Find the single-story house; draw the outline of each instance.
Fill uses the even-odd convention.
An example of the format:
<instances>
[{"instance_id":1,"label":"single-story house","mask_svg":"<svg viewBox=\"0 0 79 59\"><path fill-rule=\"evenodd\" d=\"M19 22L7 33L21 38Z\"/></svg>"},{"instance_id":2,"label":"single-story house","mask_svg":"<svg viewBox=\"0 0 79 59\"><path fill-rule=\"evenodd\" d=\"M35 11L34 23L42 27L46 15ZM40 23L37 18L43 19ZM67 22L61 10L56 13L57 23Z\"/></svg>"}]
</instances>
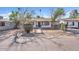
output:
<instances>
[{"instance_id":1,"label":"single-story house","mask_svg":"<svg viewBox=\"0 0 79 59\"><path fill-rule=\"evenodd\" d=\"M32 19L33 21L33 27L35 28L39 28L48 29L52 29L53 28L52 23L52 22L51 18L35 18L37 19ZM55 24L55 28L59 28L59 23L57 22L55 22L54 26Z\"/></svg>"},{"instance_id":2,"label":"single-story house","mask_svg":"<svg viewBox=\"0 0 79 59\"><path fill-rule=\"evenodd\" d=\"M79 29L79 19L77 18L78 19L70 18L65 18L67 19L63 19L65 23L66 23L68 28L74 28Z\"/></svg>"},{"instance_id":3,"label":"single-story house","mask_svg":"<svg viewBox=\"0 0 79 59\"><path fill-rule=\"evenodd\" d=\"M36 28L51 28L52 25L51 24L52 20L51 22L51 19L45 18L40 18L36 19L32 19L33 21L33 27Z\"/></svg>"}]
</instances>

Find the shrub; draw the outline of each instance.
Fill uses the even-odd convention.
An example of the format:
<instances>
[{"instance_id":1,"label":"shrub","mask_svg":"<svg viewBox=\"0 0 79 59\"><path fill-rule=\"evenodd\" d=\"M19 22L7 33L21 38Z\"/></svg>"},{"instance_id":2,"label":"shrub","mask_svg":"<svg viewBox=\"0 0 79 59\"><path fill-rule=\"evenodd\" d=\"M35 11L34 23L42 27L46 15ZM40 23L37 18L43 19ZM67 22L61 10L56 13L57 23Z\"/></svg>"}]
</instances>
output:
<instances>
[{"instance_id":1,"label":"shrub","mask_svg":"<svg viewBox=\"0 0 79 59\"><path fill-rule=\"evenodd\" d=\"M62 23L61 26L61 30L65 31L65 24Z\"/></svg>"},{"instance_id":2,"label":"shrub","mask_svg":"<svg viewBox=\"0 0 79 59\"><path fill-rule=\"evenodd\" d=\"M23 25L25 32L30 33L30 30L31 32L33 28L32 24L25 24Z\"/></svg>"}]
</instances>

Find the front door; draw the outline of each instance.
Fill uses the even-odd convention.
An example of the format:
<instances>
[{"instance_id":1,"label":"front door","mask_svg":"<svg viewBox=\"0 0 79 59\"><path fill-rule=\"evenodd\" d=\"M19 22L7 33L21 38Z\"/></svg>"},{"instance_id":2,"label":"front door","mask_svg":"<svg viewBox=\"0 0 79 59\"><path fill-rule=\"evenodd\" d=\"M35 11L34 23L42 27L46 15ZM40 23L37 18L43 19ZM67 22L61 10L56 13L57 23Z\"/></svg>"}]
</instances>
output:
<instances>
[{"instance_id":1,"label":"front door","mask_svg":"<svg viewBox=\"0 0 79 59\"><path fill-rule=\"evenodd\" d=\"M39 21L38 23L38 27L40 28L41 27L41 23Z\"/></svg>"}]
</instances>

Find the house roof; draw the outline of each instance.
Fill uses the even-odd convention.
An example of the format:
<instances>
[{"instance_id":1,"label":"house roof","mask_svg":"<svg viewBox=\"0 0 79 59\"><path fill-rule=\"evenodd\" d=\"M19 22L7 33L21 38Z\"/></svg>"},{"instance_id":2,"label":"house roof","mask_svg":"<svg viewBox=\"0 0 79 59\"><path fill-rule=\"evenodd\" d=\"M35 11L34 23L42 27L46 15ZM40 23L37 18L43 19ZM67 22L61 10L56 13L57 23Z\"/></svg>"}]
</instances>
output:
<instances>
[{"instance_id":1,"label":"house roof","mask_svg":"<svg viewBox=\"0 0 79 59\"><path fill-rule=\"evenodd\" d=\"M65 20L63 21L75 22L79 22L79 18L67 18L62 20Z\"/></svg>"},{"instance_id":2,"label":"house roof","mask_svg":"<svg viewBox=\"0 0 79 59\"><path fill-rule=\"evenodd\" d=\"M4 22L9 21L8 19L0 19L0 21Z\"/></svg>"},{"instance_id":3,"label":"house roof","mask_svg":"<svg viewBox=\"0 0 79 59\"><path fill-rule=\"evenodd\" d=\"M31 19L34 21L53 21L49 18L33 18L35 19Z\"/></svg>"}]
</instances>

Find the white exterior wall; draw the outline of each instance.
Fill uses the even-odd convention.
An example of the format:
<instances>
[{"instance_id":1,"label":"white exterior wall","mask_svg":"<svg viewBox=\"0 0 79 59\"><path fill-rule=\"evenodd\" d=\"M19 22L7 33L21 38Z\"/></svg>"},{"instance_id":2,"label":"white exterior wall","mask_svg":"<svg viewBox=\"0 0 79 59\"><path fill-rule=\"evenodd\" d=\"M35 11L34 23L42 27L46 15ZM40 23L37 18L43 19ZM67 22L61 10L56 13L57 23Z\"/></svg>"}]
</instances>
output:
<instances>
[{"instance_id":1,"label":"white exterior wall","mask_svg":"<svg viewBox=\"0 0 79 59\"><path fill-rule=\"evenodd\" d=\"M77 27L78 27L78 22L74 22L74 26Z\"/></svg>"},{"instance_id":2,"label":"white exterior wall","mask_svg":"<svg viewBox=\"0 0 79 59\"><path fill-rule=\"evenodd\" d=\"M49 22L49 25L43 25L40 27L45 28L51 28L51 22Z\"/></svg>"},{"instance_id":3,"label":"white exterior wall","mask_svg":"<svg viewBox=\"0 0 79 59\"><path fill-rule=\"evenodd\" d=\"M0 30L4 30L13 29L15 24L11 22L5 22L5 26L0 26Z\"/></svg>"},{"instance_id":4,"label":"white exterior wall","mask_svg":"<svg viewBox=\"0 0 79 59\"><path fill-rule=\"evenodd\" d=\"M74 22L74 26L73 24L72 26L73 22L68 22L68 27L74 27L78 28L78 22Z\"/></svg>"},{"instance_id":5,"label":"white exterior wall","mask_svg":"<svg viewBox=\"0 0 79 59\"><path fill-rule=\"evenodd\" d=\"M41 25L41 28L51 28L51 22L49 22L49 25ZM34 22L34 23L33 27L36 28L38 24L38 22Z\"/></svg>"},{"instance_id":6,"label":"white exterior wall","mask_svg":"<svg viewBox=\"0 0 79 59\"><path fill-rule=\"evenodd\" d=\"M34 23L33 27L36 28L37 22L34 22Z\"/></svg>"}]
</instances>

